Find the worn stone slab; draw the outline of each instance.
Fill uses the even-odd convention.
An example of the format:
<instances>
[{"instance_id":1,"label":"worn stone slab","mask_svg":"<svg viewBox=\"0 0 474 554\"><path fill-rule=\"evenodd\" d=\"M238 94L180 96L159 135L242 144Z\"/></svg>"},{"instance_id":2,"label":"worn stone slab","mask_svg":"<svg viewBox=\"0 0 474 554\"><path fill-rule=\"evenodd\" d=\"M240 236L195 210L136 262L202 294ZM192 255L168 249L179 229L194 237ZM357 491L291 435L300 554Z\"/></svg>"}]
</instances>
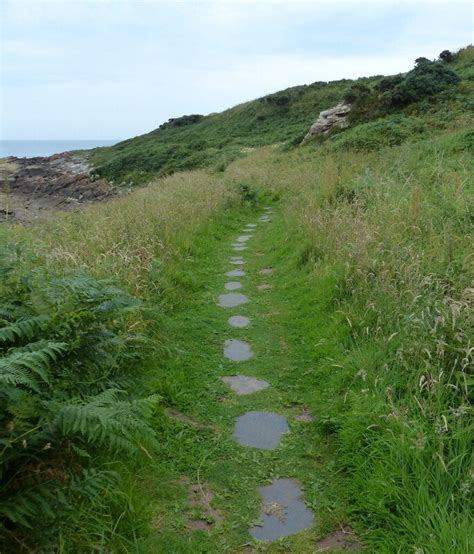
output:
<instances>
[{"instance_id":1,"label":"worn stone slab","mask_svg":"<svg viewBox=\"0 0 474 554\"><path fill-rule=\"evenodd\" d=\"M236 269L225 273L226 276L229 277L242 277L246 275L246 273L244 270L240 269Z\"/></svg>"},{"instance_id":2,"label":"worn stone slab","mask_svg":"<svg viewBox=\"0 0 474 554\"><path fill-rule=\"evenodd\" d=\"M257 224L255 223L250 223L245 225L247 226L245 227L253 228L257 227Z\"/></svg>"},{"instance_id":3,"label":"worn stone slab","mask_svg":"<svg viewBox=\"0 0 474 554\"><path fill-rule=\"evenodd\" d=\"M240 362L248 360L254 356L254 353L248 343L244 341L231 339L225 341L224 348L224 357L236 362Z\"/></svg>"},{"instance_id":4,"label":"worn stone slab","mask_svg":"<svg viewBox=\"0 0 474 554\"><path fill-rule=\"evenodd\" d=\"M232 256L231 259L232 261L243 260L243 257L241 256Z\"/></svg>"},{"instance_id":5,"label":"worn stone slab","mask_svg":"<svg viewBox=\"0 0 474 554\"><path fill-rule=\"evenodd\" d=\"M268 216L264 215L265 216L261 216L259 219L260 222L269 222L270 220L270 218Z\"/></svg>"},{"instance_id":6,"label":"worn stone slab","mask_svg":"<svg viewBox=\"0 0 474 554\"><path fill-rule=\"evenodd\" d=\"M249 446L261 449L274 449L278 447L281 438L283 434L290 431L285 417L275 413L260 411L251 411L237 418L233 438L240 444L244 446Z\"/></svg>"},{"instance_id":7,"label":"worn stone slab","mask_svg":"<svg viewBox=\"0 0 474 554\"><path fill-rule=\"evenodd\" d=\"M230 260L230 262L229 263L233 265L239 266L244 265L245 262L242 260Z\"/></svg>"},{"instance_id":8,"label":"worn stone slab","mask_svg":"<svg viewBox=\"0 0 474 554\"><path fill-rule=\"evenodd\" d=\"M252 238L252 235L246 234L248 235L242 235L237 238L237 242L239 243L243 243L247 241L251 238Z\"/></svg>"},{"instance_id":9,"label":"worn stone slab","mask_svg":"<svg viewBox=\"0 0 474 554\"><path fill-rule=\"evenodd\" d=\"M244 251L248 248L246 246L242 246L238 245L240 246L234 246L233 249L235 251Z\"/></svg>"},{"instance_id":10,"label":"worn stone slab","mask_svg":"<svg viewBox=\"0 0 474 554\"><path fill-rule=\"evenodd\" d=\"M224 286L226 290L230 290L231 291L239 289L243 287L242 283L240 282L235 281L231 282L227 282Z\"/></svg>"},{"instance_id":11,"label":"worn stone slab","mask_svg":"<svg viewBox=\"0 0 474 554\"><path fill-rule=\"evenodd\" d=\"M248 326L250 322L249 318L244 316L234 315L236 316L231 316L228 320L229 325L236 328L244 328Z\"/></svg>"},{"instance_id":12,"label":"worn stone slab","mask_svg":"<svg viewBox=\"0 0 474 554\"><path fill-rule=\"evenodd\" d=\"M282 478L284 479L275 479L270 485L259 488L259 491L262 498L262 504L260 516L261 524L251 527L249 531L250 535L256 539L263 541L273 541L293 534L303 530L311 528L314 524L314 515L301 499L302 493L300 485L296 480Z\"/></svg>"},{"instance_id":13,"label":"worn stone slab","mask_svg":"<svg viewBox=\"0 0 474 554\"><path fill-rule=\"evenodd\" d=\"M272 275L274 271L273 268L264 268L258 272L260 273L258 274L263 275Z\"/></svg>"},{"instance_id":14,"label":"worn stone slab","mask_svg":"<svg viewBox=\"0 0 474 554\"><path fill-rule=\"evenodd\" d=\"M254 377L242 375L237 375L235 376L223 377L222 380L238 395L246 395L255 393L265 389L271 385L267 382Z\"/></svg>"},{"instance_id":15,"label":"worn stone slab","mask_svg":"<svg viewBox=\"0 0 474 554\"><path fill-rule=\"evenodd\" d=\"M224 294L219 296L219 306L226 308L230 308L244 304L248 303L249 301L248 297L242 294L238 293L230 293Z\"/></svg>"}]
</instances>

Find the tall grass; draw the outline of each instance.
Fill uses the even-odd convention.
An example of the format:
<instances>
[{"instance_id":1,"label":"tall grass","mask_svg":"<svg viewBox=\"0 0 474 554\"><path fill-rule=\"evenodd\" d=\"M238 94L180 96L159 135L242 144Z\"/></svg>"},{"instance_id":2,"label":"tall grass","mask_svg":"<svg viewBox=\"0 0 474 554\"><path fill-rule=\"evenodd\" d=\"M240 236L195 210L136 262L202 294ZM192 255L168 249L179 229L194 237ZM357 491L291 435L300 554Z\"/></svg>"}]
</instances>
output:
<instances>
[{"instance_id":1,"label":"tall grass","mask_svg":"<svg viewBox=\"0 0 474 554\"><path fill-rule=\"evenodd\" d=\"M469 391L469 373L473 368L473 307L472 207L474 203L473 164L463 130L420 142L370 153L347 152L328 147L283 154L267 148L231 164L227 173L232 180L263 183L280 196L289 242L299 246L298 264L311 272L314 288L330 282L333 310L351 332L341 332L339 360L318 361L317 370L323 398L321 427L335 436L339 446L339 468L349 472L350 508L377 552L466 553L472 548L472 520L470 514L473 485Z\"/></svg>"},{"instance_id":2,"label":"tall grass","mask_svg":"<svg viewBox=\"0 0 474 554\"><path fill-rule=\"evenodd\" d=\"M164 270L171 274L174 262L192 254L194 236L197 230L217 213L236 201L237 197L221 180L202 171L180 173L160 180L143 189L138 189L126 197L103 204L93 205L82 211L53 218L37 228L37 246L42 243L44 258L60 270L85 268L95 276L112 278L124 284L131 293L140 297L158 293L166 284ZM174 277L180 279L177 272Z\"/></svg>"},{"instance_id":3,"label":"tall grass","mask_svg":"<svg viewBox=\"0 0 474 554\"><path fill-rule=\"evenodd\" d=\"M137 537L146 531L151 506L142 506L134 485L133 467L157 455L156 427L163 424L158 405L161 398L147 390L151 354L163 356L169 346L155 339L156 315L180 301L181 288L189 285L189 275L182 273L183 262L193 254L197 236L213 218L238 201L239 196L217 179L200 172L175 175L118 200L89 207L80 212L58 215L31 228L12 227L0 230L2 241L9 246L0 252L0 446L0 478L2 501L0 508L0 550L7 552L52 551L70 552L103 551L135 551ZM142 300L141 304L131 297L130 293Z\"/></svg>"}]
</instances>

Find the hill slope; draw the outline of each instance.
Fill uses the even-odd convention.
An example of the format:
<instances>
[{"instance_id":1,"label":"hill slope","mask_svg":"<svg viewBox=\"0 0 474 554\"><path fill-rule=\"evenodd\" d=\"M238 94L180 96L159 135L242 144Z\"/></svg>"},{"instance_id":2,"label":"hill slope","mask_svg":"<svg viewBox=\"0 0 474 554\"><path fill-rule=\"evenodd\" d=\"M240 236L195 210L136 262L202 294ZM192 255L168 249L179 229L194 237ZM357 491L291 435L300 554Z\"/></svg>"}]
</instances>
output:
<instances>
[{"instance_id":1,"label":"hill slope","mask_svg":"<svg viewBox=\"0 0 474 554\"><path fill-rule=\"evenodd\" d=\"M192 115L171 120L152 132L122 142L112 147L97 149L93 159L96 173L100 176L127 185L144 183L153 177L172 173L176 171L208 166L221 170L231 161L243 155L251 148L277 143L298 144L320 112L334 105L345 96L355 103L354 123L366 122L375 119L380 119L381 123L368 131L380 137L366 142L359 136L352 136L355 146L370 149L386 144L402 143L411 133L424 133L428 127L439 128L453 123L453 117L461 116L465 112L473 84L473 48L467 48L460 51L448 65L459 73L462 79L461 83L435 95L419 93L415 100L393 105L381 102L377 85L388 80L380 76L362 79L321 82L289 88L208 116ZM341 133L340 146L345 148L344 136L351 133ZM434 92L433 81L428 81L428 92ZM374 89L377 94L364 94ZM359 98L354 98L354 91Z\"/></svg>"}]
</instances>

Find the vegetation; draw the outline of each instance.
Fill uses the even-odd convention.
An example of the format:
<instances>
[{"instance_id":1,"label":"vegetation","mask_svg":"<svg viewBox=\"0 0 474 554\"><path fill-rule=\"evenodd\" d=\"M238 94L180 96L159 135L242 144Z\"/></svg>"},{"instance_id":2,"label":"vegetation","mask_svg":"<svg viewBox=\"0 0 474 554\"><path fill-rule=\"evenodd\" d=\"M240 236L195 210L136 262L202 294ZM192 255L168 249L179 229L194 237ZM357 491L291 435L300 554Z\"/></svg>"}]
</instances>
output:
<instances>
[{"instance_id":1,"label":"vegetation","mask_svg":"<svg viewBox=\"0 0 474 554\"><path fill-rule=\"evenodd\" d=\"M362 80L364 102L356 100L350 128L301 148L258 145L299 139L320 109L335 104L351 86L350 81L293 88L218 114L174 124L96 154L104 173L121 164L147 177L164 169L147 166L169 146L207 140L198 165L215 165L220 157L236 150L217 171L185 171L159 180L120 199L22 228L11 226L2 231L4 243L0 325L2 426L2 484L6 495L0 511L2 551L121 552L240 552L249 541L247 528L255 522L259 503L257 488L276 476L297 477L304 485L305 499L318 515L316 528L269 545L253 545L261 552L314 552L315 542L331 530L349 524L371 553L465 554L472 551L472 347L473 325L472 207L474 203L474 136L472 132L473 51L470 47L441 62L420 62L416 65L449 63L462 81L404 106L386 106L379 97L414 76ZM231 397L219 378L235 369L221 358L222 343L228 336L226 314L213 305L224 284L223 272L231 239L265 202L274 204L275 219L266 229L259 228L246 260L252 300L242 313L252 318L252 331L239 330L239 337L248 337L258 356L251 373L272 382L272 387L249 400ZM273 409L279 406L288 417L292 428L279 451L255 452L240 448L230 439L235 418L247 409ZM223 517L189 502L188 483L216 493L212 505ZM293 416L305 407L315 418L311 423L298 422ZM207 531L190 531L190 520L208 521ZM169 155L162 157L169 173L178 169ZM263 280L271 279L272 289L256 292ZM274 266L274 275L263 278L257 271ZM191 154L186 151L175 163L189 163ZM214 151L218 137L230 141ZM132 175L117 169L114 179Z\"/></svg>"}]
</instances>

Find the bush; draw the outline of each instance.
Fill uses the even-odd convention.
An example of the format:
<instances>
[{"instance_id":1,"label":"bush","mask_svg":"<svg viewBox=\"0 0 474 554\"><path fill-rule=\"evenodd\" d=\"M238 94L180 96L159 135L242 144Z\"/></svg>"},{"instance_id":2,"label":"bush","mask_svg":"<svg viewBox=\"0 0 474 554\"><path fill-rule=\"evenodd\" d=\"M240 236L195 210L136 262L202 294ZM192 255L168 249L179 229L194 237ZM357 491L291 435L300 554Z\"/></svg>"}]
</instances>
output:
<instances>
[{"instance_id":1,"label":"bush","mask_svg":"<svg viewBox=\"0 0 474 554\"><path fill-rule=\"evenodd\" d=\"M403 106L423 99L443 91L458 83L460 79L456 72L449 68L442 62L432 62L424 58L418 58L414 69L407 73L403 79L396 82L396 80L388 81L385 78L383 86L389 86L383 95L385 102L393 106Z\"/></svg>"},{"instance_id":2,"label":"bush","mask_svg":"<svg viewBox=\"0 0 474 554\"><path fill-rule=\"evenodd\" d=\"M454 61L454 55L451 51L447 50L443 50L439 55L439 59L447 63L452 63L450 62Z\"/></svg>"},{"instance_id":3,"label":"bush","mask_svg":"<svg viewBox=\"0 0 474 554\"><path fill-rule=\"evenodd\" d=\"M345 92L343 97L344 101L351 104L370 95L371 91L370 87L362 83L355 83Z\"/></svg>"},{"instance_id":4,"label":"bush","mask_svg":"<svg viewBox=\"0 0 474 554\"><path fill-rule=\"evenodd\" d=\"M60 524L71 521L71 515L84 500L91 500L110 486L117 476L94 465L99 451L102 459L120 451L128 455L153 448L155 444L154 432L146 422L157 403L157 397L135 399L127 393L133 381L132 370L138 360L137 339L127 328L131 313L138 309L137 302L109 283L78 274L62 278L49 278L36 272L17 274L14 270L19 254L5 247L0 258L2 281L0 289L0 441L2 448L0 462L0 480L3 496L0 508L0 545L10 545L19 536L36 547L36 540L44 541L56 535ZM35 536L40 529L48 529L40 536ZM22 535L29 529L28 539Z\"/></svg>"}]
</instances>

